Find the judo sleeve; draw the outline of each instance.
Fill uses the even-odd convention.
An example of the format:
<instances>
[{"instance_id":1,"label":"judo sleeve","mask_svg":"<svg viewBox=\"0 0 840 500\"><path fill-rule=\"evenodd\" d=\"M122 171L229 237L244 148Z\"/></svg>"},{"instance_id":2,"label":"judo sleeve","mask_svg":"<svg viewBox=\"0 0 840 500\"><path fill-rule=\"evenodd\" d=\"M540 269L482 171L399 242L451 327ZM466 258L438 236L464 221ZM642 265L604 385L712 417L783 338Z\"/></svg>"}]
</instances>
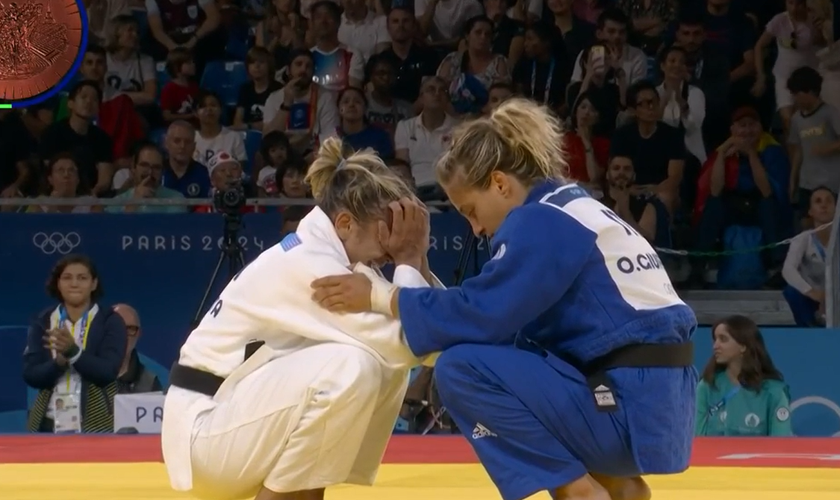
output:
<instances>
[{"instance_id":1,"label":"judo sleeve","mask_svg":"<svg viewBox=\"0 0 840 500\"><path fill-rule=\"evenodd\" d=\"M444 290L434 288L400 289L398 299L399 314L409 346L416 356L422 356L460 344L499 344L512 342L517 332L560 300L575 280L593 253L596 235L565 212L548 205L533 203L521 206L510 213L493 238L493 257L483 266L479 275L464 282L462 286Z\"/></svg>"}]
</instances>

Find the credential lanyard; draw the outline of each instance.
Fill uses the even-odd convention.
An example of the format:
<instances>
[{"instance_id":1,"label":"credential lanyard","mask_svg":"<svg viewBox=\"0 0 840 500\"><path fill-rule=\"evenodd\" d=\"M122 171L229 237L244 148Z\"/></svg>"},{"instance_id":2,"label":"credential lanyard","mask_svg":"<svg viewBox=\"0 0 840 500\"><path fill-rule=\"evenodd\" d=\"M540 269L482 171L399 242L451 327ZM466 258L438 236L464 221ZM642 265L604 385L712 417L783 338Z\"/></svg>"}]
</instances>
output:
<instances>
[{"instance_id":1,"label":"credential lanyard","mask_svg":"<svg viewBox=\"0 0 840 500\"><path fill-rule=\"evenodd\" d=\"M811 237L816 250L819 255L822 259L824 262L826 259L826 255L825 248L816 236L815 234L812 234Z\"/></svg>"},{"instance_id":2,"label":"credential lanyard","mask_svg":"<svg viewBox=\"0 0 840 500\"><path fill-rule=\"evenodd\" d=\"M553 57L550 62L550 63L546 80L543 98L540 104L547 104L549 100L550 91L553 78L553 74L555 69L555 60ZM532 62L531 87L531 94L532 98L535 98L537 61Z\"/></svg>"},{"instance_id":3,"label":"credential lanyard","mask_svg":"<svg viewBox=\"0 0 840 500\"><path fill-rule=\"evenodd\" d=\"M726 405L728 401L738 393L740 389L740 386L737 386L730 389L726 395L715 405L709 408L709 416L713 415L716 413Z\"/></svg>"},{"instance_id":4,"label":"credential lanyard","mask_svg":"<svg viewBox=\"0 0 840 500\"><path fill-rule=\"evenodd\" d=\"M90 309L88 309L81 317L79 321L81 322L80 329L82 333L81 342L83 350L85 348L90 328L89 316ZM63 327L69 319L65 308L62 305L59 309L59 328ZM71 370L68 370L66 377L66 385L67 393L70 394L71 384ZM75 341L74 327L70 333L73 335Z\"/></svg>"}]
</instances>

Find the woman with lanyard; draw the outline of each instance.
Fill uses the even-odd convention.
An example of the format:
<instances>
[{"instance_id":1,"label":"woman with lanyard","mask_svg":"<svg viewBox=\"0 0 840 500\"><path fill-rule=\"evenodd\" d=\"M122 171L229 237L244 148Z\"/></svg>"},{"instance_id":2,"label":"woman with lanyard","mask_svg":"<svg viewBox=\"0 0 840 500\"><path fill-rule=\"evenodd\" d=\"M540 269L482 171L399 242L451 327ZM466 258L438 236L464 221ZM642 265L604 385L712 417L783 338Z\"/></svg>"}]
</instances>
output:
<instances>
[{"instance_id":1,"label":"woman with lanyard","mask_svg":"<svg viewBox=\"0 0 840 500\"><path fill-rule=\"evenodd\" d=\"M763 338L755 322L744 316L734 315L720 321L712 327L713 354L704 370L696 391L697 403L696 407L695 436L765 436L786 437L793 436L790 418L790 400L787 386L784 382L782 374L776 369L767 351Z\"/></svg>"},{"instance_id":2,"label":"woman with lanyard","mask_svg":"<svg viewBox=\"0 0 840 500\"><path fill-rule=\"evenodd\" d=\"M786 282L783 294L790 308L797 325L803 327L824 326L826 270L826 252L831 230L830 225L834 217L836 206L836 194L826 187L820 187L811 192L808 215L817 231L810 229L804 231L792 239L782 269L782 275Z\"/></svg>"},{"instance_id":3,"label":"woman with lanyard","mask_svg":"<svg viewBox=\"0 0 840 500\"><path fill-rule=\"evenodd\" d=\"M526 30L524 48L525 56L517 65L514 71L513 80L520 94L548 107L557 112L561 112L566 108L565 97L566 85L570 78L571 73L563 50L555 50L553 34L554 28L544 23L538 23L531 26Z\"/></svg>"},{"instance_id":4,"label":"woman with lanyard","mask_svg":"<svg viewBox=\"0 0 840 500\"><path fill-rule=\"evenodd\" d=\"M96 303L103 294L96 269L88 257L81 255L68 255L59 261L53 269L47 283L47 293L60 304L42 311L28 330L27 344L23 357L23 378L27 385L39 391L28 415L28 429L32 432L78 433L113 433L113 401L117 391L117 379L127 345L127 336L124 321L111 308L101 307ZM45 245L61 245L58 241L48 240Z\"/></svg>"}]
</instances>

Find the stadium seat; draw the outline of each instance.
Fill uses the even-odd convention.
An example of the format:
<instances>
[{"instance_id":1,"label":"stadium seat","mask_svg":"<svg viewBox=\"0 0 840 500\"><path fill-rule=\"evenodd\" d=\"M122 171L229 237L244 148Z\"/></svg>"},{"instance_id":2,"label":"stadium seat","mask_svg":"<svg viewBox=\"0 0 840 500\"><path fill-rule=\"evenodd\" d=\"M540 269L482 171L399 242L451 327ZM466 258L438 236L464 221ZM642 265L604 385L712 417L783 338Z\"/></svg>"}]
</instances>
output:
<instances>
[{"instance_id":1,"label":"stadium seat","mask_svg":"<svg viewBox=\"0 0 840 500\"><path fill-rule=\"evenodd\" d=\"M167 130L166 128L160 128L152 130L149 134L149 140L161 147L164 147L164 140Z\"/></svg>"},{"instance_id":2,"label":"stadium seat","mask_svg":"<svg viewBox=\"0 0 840 500\"><path fill-rule=\"evenodd\" d=\"M244 62L227 62L213 61L208 63L202 75L200 84L201 88L210 90L218 94L222 101L222 105L226 107L235 107L237 102L239 89L241 85L248 80L247 70Z\"/></svg>"},{"instance_id":3,"label":"stadium seat","mask_svg":"<svg viewBox=\"0 0 840 500\"><path fill-rule=\"evenodd\" d=\"M249 130L242 133L248 159L248 163L245 174L254 175L253 169L255 164L255 160L260 148L263 135L262 132L255 130Z\"/></svg>"}]
</instances>

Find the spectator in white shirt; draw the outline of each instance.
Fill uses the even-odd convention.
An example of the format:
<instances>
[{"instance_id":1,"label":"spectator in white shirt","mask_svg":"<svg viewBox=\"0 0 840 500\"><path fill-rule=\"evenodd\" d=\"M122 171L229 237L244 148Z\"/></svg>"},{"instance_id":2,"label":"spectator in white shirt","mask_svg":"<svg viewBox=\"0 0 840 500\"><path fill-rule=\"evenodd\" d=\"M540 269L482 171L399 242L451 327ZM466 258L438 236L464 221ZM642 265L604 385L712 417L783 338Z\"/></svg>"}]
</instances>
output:
<instances>
[{"instance_id":1,"label":"spectator in white shirt","mask_svg":"<svg viewBox=\"0 0 840 500\"><path fill-rule=\"evenodd\" d=\"M660 104L662 111L662 121L667 124L684 130L686 148L702 165L707 158L705 145L703 140L702 127L705 116L705 95L699 88L687 83L688 73L686 62L686 53L681 47L671 46L662 51L660 66L663 76L663 83L657 87L660 98Z\"/></svg>"},{"instance_id":2,"label":"spectator in white shirt","mask_svg":"<svg viewBox=\"0 0 840 500\"><path fill-rule=\"evenodd\" d=\"M367 0L342 0L344 12L341 17L341 24L338 31L338 41L354 50L367 62L371 56L387 49L391 40L387 28L387 19L385 15L378 15L375 11L368 9Z\"/></svg>"},{"instance_id":3,"label":"spectator in white shirt","mask_svg":"<svg viewBox=\"0 0 840 500\"><path fill-rule=\"evenodd\" d=\"M436 178L434 170L435 162L449 146L452 128L457 124L457 120L447 115L445 111L448 99L447 83L439 77L429 77L421 86L421 100L424 108L419 116L398 122L395 136L395 157L409 163L411 172L422 198L424 191L432 191L436 186Z\"/></svg>"},{"instance_id":4,"label":"spectator in white shirt","mask_svg":"<svg viewBox=\"0 0 840 500\"><path fill-rule=\"evenodd\" d=\"M816 326L823 322L822 317L825 313L826 251L831 230L830 226L815 232L807 230L795 237L791 242L782 271L782 275L787 284L783 291L783 295L788 303L797 325L805 327ZM812 190L808 213L816 227L831 223L834 217L836 204L836 196L829 188L822 187Z\"/></svg>"},{"instance_id":5,"label":"spectator in white shirt","mask_svg":"<svg viewBox=\"0 0 840 500\"><path fill-rule=\"evenodd\" d=\"M156 97L157 87L155 65L151 57L140 53L139 48L139 27L136 19L130 13L118 16L112 20L114 31L109 40L107 59L107 72L105 78L106 85L116 91L126 93L136 105L147 105L153 103Z\"/></svg>"},{"instance_id":6,"label":"spectator in white shirt","mask_svg":"<svg viewBox=\"0 0 840 500\"><path fill-rule=\"evenodd\" d=\"M483 15L483 8L478 0L414 0L415 16L419 22L420 30L435 46L448 46L455 49L460 39L464 24L470 19L476 16Z\"/></svg>"},{"instance_id":7,"label":"spectator in white shirt","mask_svg":"<svg viewBox=\"0 0 840 500\"><path fill-rule=\"evenodd\" d=\"M221 125L221 114L222 106L220 98L215 93L208 91L201 91L196 100L199 125L195 135L196 146L194 156L195 161L207 166L215 154L220 151L228 151L237 161L245 163L248 159L242 134L228 129Z\"/></svg>"},{"instance_id":8,"label":"spectator in white shirt","mask_svg":"<svg viewBox=\"0 0 840 500\"><path fill-rule=\"evenodd\" d=\"M608 57L607 60L615 61L615 69L621 68L626 76L628 87L639 81L643 80L647 76L648 68L647 57L641 49L631 46L627 42L629 19L624 12L616 8L611 8L602 12L598 19L596 34L599 41L605 45L610 52L617 55L617 57ZM580 62L582 52L578 56L574 66L571 82L583 81L583 66Z\"/></svg>"},{"instance_id":9,"label":"spectator in white shirt","mask_svg":"<svg viewBox=\"0 0 840 500\"><path fill-rule=\"evenodd\" d=\"M336 93L323 88L313 82L313 54L305 50L299 50L291 53L289 69L290 80L284 88L274 92L267 98L263 113L263 127L264 133L277 130L286 133L294 150L303 156L312 149L314 138L328 131L334 131L339 125Z\"/></svg>"}]
</instances>

